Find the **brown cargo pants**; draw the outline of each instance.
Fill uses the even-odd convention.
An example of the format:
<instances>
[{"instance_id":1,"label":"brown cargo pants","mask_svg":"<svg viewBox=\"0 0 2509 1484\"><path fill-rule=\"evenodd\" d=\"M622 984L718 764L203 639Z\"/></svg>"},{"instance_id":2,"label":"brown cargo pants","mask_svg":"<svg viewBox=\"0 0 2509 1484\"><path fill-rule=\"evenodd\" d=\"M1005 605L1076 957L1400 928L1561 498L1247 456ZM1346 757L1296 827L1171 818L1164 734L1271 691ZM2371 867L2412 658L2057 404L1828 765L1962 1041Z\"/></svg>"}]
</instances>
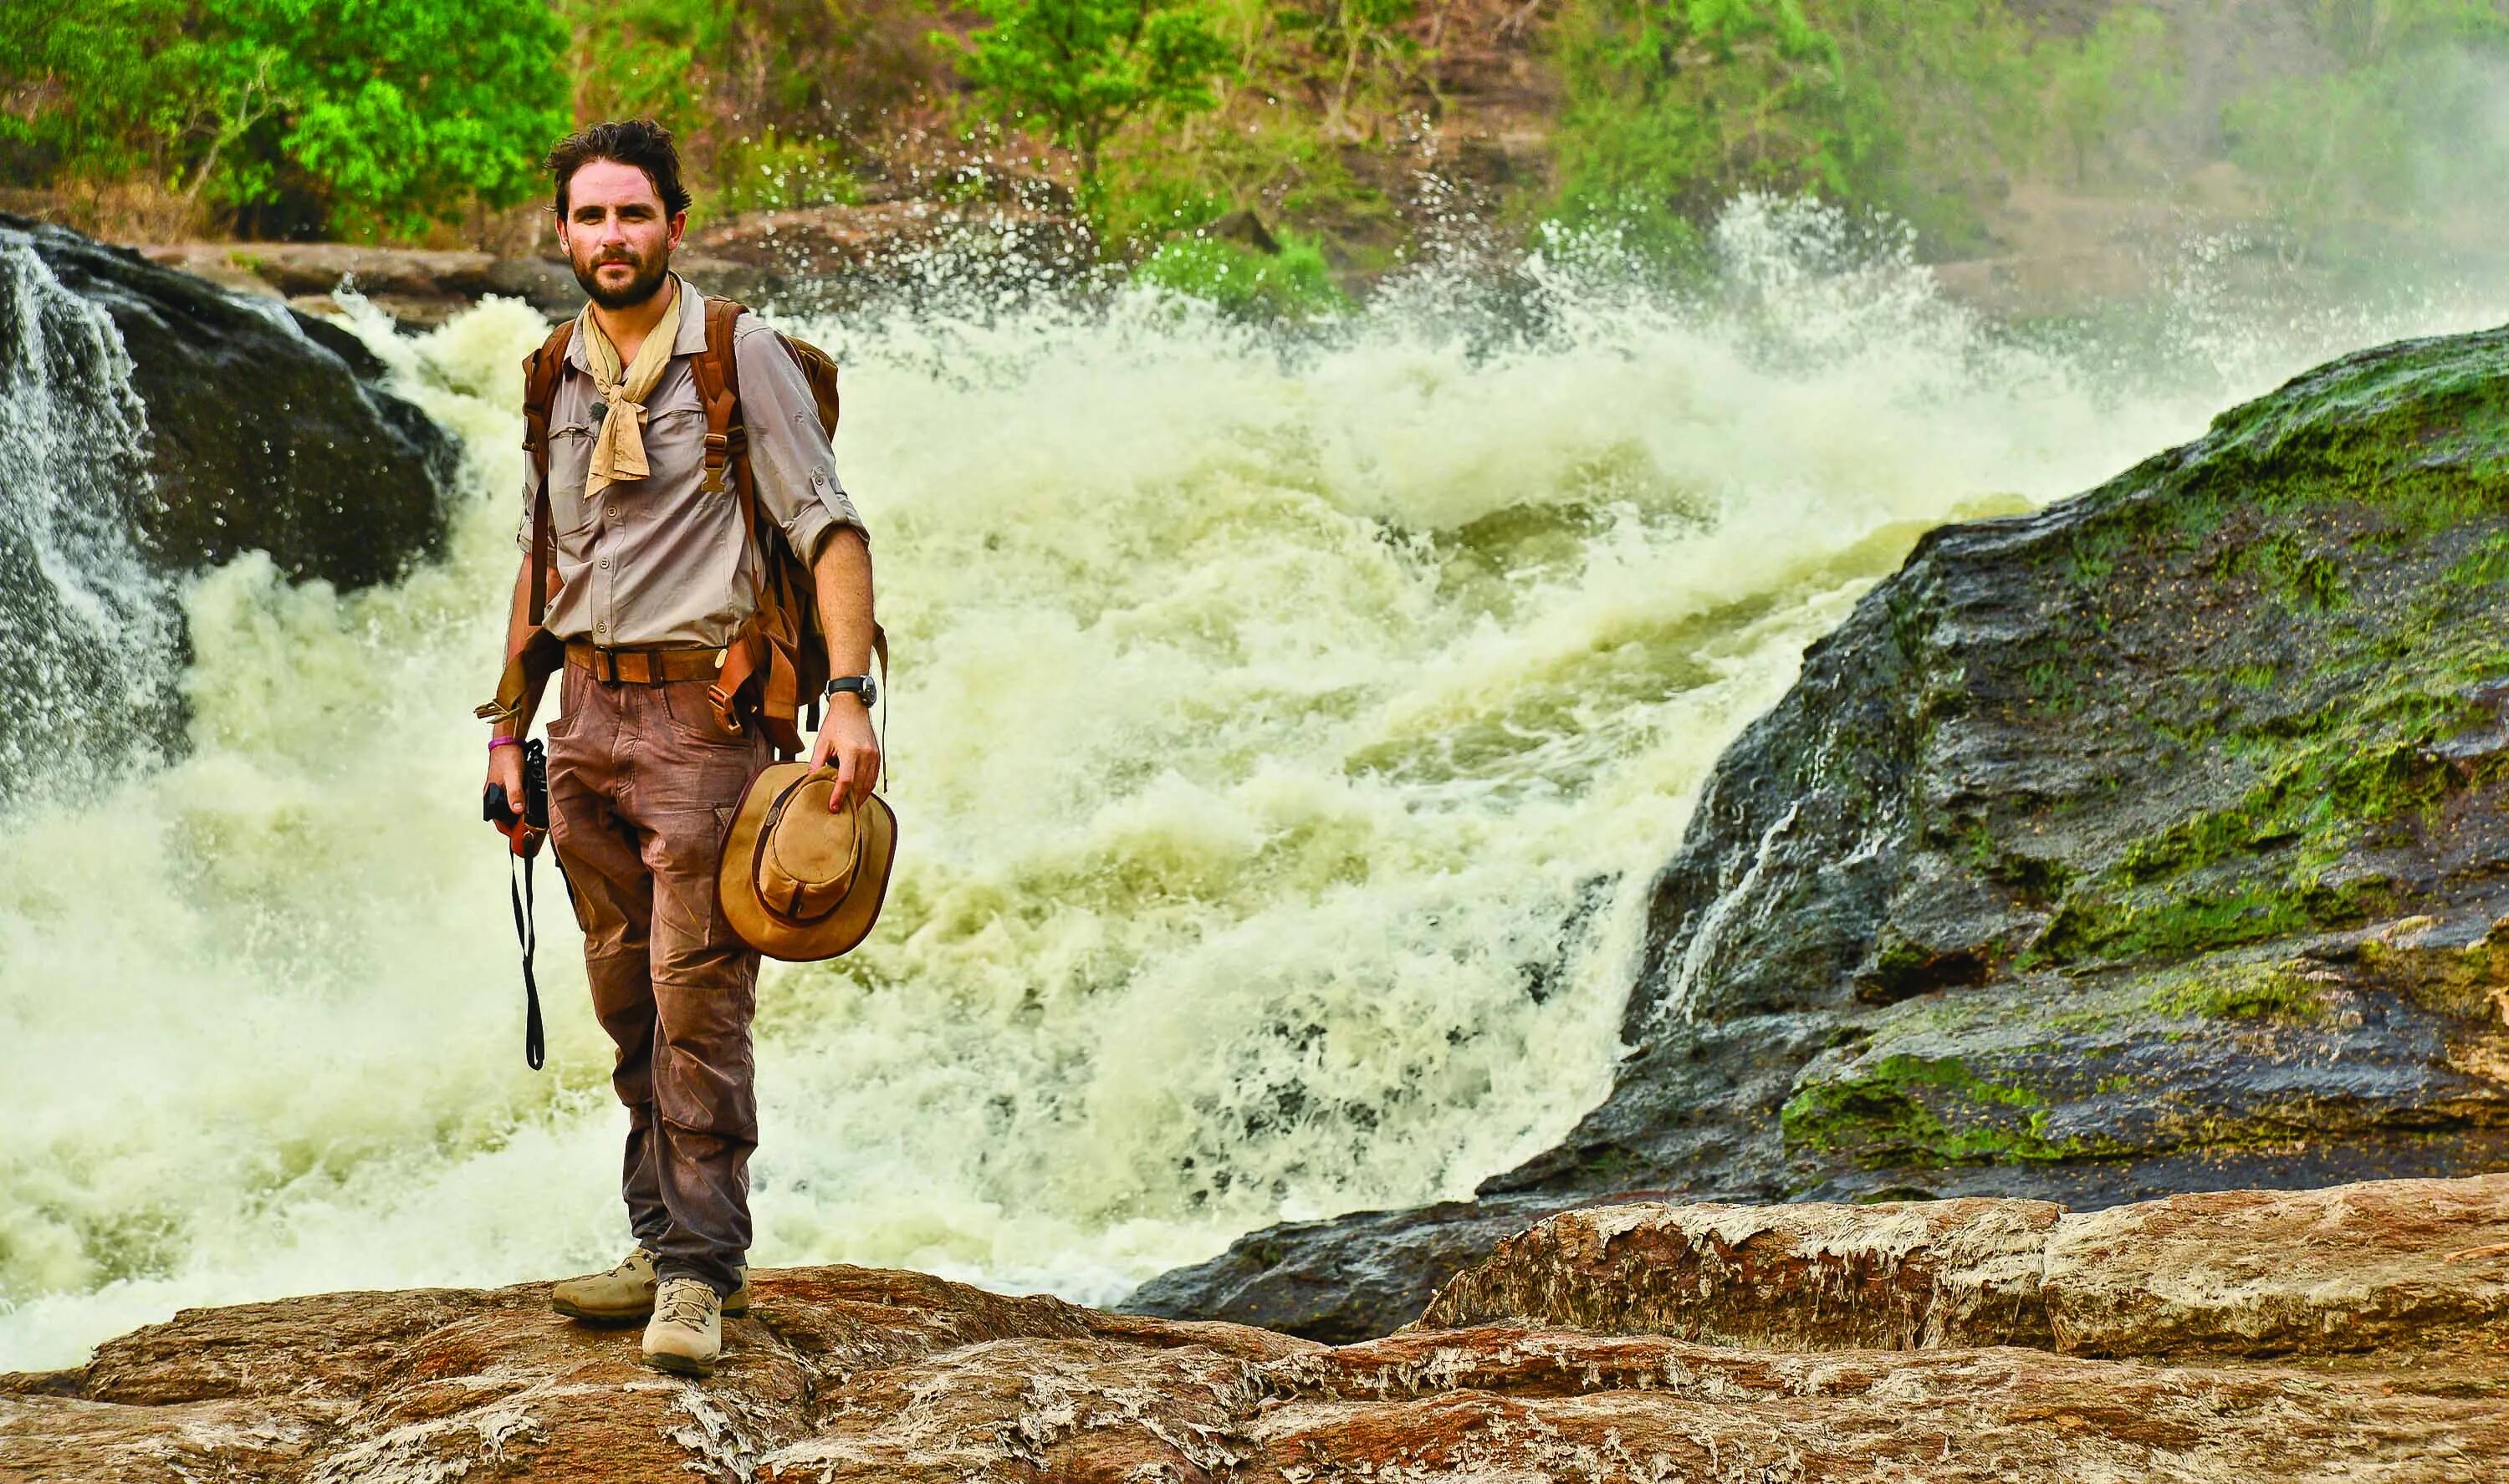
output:
<instances>
[{"instance_id":1,"label":"brown cargo pants","mask_svg":"<svg viewBox=\"0 0 2509 1484\"><path fill-rule=\"evenodd\" d=\"M566 871L584 938L587 975L596 1015L616 1046L614 1088L629 1114L621 1188L635 1239L655 1255L661 1277L697 1277L728 1296L751 1240L746 1164L758 1138L751 1036L759 957L730 931L716 898L721 838L745 786L772 758L755 727L738 737L723 729L707 704L707 682L605 683L577 663L562 668L562 714L548 725L551 840Z\"/></svg>"}]
</instances>

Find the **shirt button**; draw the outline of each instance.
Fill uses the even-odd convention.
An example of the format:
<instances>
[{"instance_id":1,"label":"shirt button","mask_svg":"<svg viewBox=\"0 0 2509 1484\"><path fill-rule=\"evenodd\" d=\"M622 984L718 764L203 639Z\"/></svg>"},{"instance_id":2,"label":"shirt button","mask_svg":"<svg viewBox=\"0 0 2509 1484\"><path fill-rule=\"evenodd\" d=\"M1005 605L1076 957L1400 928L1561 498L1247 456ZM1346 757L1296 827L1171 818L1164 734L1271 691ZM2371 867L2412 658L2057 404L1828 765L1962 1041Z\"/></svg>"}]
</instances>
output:
<instances>
[{"instance_id":1,"label":"shirt button","mask_svg":"<svg viewBox=\"0 0 2509 1484\"><path fill-rule=\"evenodd\" d=\"M597 622L596 627L596 632L606 632L606 621Z\"/></svg>"},{"instance_id":2,"label":"shirt button","mask_svg":"<svg viewBox=\"0 0 2509 1484\"><path fill-rule=\"evenodd\" d=\"M611 562L609 558L604 558L598 563L601 569L606 570L611 567Z\"/></svg>"}]
</instances>

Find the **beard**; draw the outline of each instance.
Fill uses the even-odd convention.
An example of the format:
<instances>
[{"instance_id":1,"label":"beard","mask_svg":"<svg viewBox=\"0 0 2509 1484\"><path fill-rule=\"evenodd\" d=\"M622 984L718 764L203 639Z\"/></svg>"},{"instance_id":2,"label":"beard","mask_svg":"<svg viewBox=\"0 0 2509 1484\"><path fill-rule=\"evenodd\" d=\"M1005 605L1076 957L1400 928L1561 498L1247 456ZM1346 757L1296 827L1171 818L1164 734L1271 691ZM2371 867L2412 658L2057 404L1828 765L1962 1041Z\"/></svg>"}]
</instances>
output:
<instances>
[{"instance_id":1,"label":"beard","mask_svg":"<svg viewBox=\"0 0 2509 1484\"><path fill-rule=\"evenodd\" d=\"M669 269L668 253L663 251L650 261L613 257L600 259L589 265L571 261L576 279L591 301L604 310L618 311L647 301L658 291ZM629 263L635 271L628 282L618 286L606 286L598 277L598 269L605 263Z\"/></svg>"}]
</instances>

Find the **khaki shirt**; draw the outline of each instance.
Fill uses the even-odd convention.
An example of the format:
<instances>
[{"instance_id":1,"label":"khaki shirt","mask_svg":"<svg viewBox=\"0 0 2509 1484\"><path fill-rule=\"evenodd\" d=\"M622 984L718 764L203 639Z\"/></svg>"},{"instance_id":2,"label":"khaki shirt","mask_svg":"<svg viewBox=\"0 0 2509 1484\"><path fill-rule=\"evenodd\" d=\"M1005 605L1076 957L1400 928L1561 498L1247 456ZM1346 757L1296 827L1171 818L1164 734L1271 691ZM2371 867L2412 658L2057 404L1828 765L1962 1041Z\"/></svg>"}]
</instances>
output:
<instances>
[{"instance_id":1,"label":"khaki shirt","mask_svg":"<svg viewBox=\"0 0 2509 1484\"><path fill-rule=\"evenodd\" d=\"M683 314L669 362L648 399L643 436L651 476L610 484L597 499L585 498L586 475L599 420L590 411L599 397L579 336L571 340L549 413L548 464L555 575L561 585L544 623L555 636L615 648L718 648L729 642L754 608L751 554L728 474L721 494L700 494L705 418L690 358L705 347L703 313ZM756 315L743 314L732 331L742 414L760 511L781 528L794 552L809 563L838 525L865 530L836 472L811 391L798 364ZM540 480L527 459L518 542L528 555ZM682 277L678 287L693 312L700 305L699 291Z\"/></svg>"}]
</instances>

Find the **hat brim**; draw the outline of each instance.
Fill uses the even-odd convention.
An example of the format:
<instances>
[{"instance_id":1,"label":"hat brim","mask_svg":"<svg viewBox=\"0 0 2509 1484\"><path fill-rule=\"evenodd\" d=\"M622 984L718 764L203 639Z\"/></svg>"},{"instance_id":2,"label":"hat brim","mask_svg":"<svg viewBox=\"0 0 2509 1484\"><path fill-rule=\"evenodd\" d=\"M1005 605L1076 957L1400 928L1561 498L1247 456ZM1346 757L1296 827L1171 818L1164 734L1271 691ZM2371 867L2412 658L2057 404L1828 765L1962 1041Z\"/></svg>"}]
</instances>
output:
<instances>
[{"instance_id":1,"label":"hat brim","mask_svg":"<svg viewBox=\"0 0 2509 1484\"><path fill-rule=\"evenodd\" d=\"M845 895L826 915L805 921L786 916L769 906L758 888L763 832L778 801L814 771L805 762L771 764L756 776L744 791L725 838L718 874L719 902L728 923L738 939L767 956L786 961L816 961L838 956L856 946L869 935L883 903L895 853L897 826L893 809L875 793L862 807L863 842L861 864Z\"/></svg>"}]
</instances>

